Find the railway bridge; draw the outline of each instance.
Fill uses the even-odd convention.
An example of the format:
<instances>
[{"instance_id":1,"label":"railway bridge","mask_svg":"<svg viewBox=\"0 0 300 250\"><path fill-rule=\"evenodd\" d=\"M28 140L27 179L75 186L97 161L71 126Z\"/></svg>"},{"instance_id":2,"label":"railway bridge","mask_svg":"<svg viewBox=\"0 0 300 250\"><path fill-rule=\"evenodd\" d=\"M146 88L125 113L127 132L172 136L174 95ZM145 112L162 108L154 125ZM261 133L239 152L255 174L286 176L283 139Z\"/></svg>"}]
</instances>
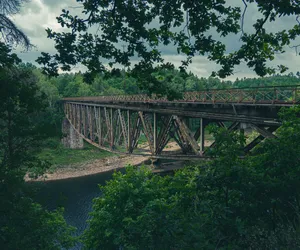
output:
<instances>
[{"instance_id":1,"label":"railway bridge","mask_svg":"<svg viewBox=\"0 0 300 250\"><path fill-rule=\"evenodd\" d=\"M91 144L101 149L122 154L144 155L159 159L197 159L206 158L207 148L216 146L214 142L207 145L205 127L209 124L214 123L229 130L239 130L243 131L247 128L258 132L256 137L245 146L244 151L248 153L265 138L276 137L274 133L281 123L278 117L279 110L283 107L288 107L300 103L300 86L274 86L268 87L221 89L212 89L196 92L186 92L181 99L170 101L163 97L156 96L138 95L128 95L64 98L63 102L65 115L64 130L72 140L82 138ZM170 143L175 144L174 150L170 150Z\"/></svg>"}]
</instances>

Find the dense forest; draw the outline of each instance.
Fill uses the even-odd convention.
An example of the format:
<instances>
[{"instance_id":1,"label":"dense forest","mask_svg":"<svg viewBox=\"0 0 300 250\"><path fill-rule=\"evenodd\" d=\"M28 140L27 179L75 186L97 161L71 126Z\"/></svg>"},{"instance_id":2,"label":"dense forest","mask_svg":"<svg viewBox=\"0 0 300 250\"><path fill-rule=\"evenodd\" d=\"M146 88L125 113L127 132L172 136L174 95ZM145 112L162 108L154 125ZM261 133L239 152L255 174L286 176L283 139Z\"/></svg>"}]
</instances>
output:
<instances>
[{"instance_id":1,"label":"dense forest","mask_svg":"<svg viewBox=\"0 0 300 250\"><path fill-rule=\"evenodd\" d=\"M23 66L30 68L37 78L39 87L49 96L51 105L59 98L64 97L112 95L127 94L135 94L146 93L140 87L139 80L135 78L128 72L120 70L116 70L103 74L99 73L91 83L86 83L84 80L84 74L80 72L76 73L67 73L61 74L57 77L53 78L49 78L42 74L42 70L32 65L28 64ZM209 77L210 78L199 77L190 72L189 74L182 74L179 70L173 69L162 69L152 74L161 84L162 88L167 88L169 92L176 96L180 93L187 91L199 91L209 89L243 88L254 87L277 86L300 85L300 72L283 75L279 74L267 77L236 79L235 81L221 80L219 78Z\"/></svg>"}]
</instances>

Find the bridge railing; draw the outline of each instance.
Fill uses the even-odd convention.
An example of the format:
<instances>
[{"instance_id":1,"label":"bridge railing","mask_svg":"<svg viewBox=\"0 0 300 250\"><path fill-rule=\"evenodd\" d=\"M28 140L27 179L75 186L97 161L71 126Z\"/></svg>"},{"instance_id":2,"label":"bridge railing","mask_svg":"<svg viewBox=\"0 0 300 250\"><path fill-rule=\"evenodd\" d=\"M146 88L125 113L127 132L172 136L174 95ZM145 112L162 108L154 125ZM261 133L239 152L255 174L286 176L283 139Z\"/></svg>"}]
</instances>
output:
<instances>
[{"instance_id":1,"label":"bridge railing","mask_svg":"<svg viewBox=\"0 0 300 250\"><path fill-rule=\"evenodd\" d=\"M184 92L183 98L172 101L173 102L189 102L212 103L236 103L259 104L293 104L300 103L300 85L296 85L294 86L278 86L266 87L244 88L218 89L212 89L203 91L191 92ZM105 102L166 102L169 100L165 97L160 97L156 95L149 96L145 94L140 94L136 95L121 95L103 96L81 97L72 97L62 99L65 101L82 101Z\"/></svg>"}]
</instances>

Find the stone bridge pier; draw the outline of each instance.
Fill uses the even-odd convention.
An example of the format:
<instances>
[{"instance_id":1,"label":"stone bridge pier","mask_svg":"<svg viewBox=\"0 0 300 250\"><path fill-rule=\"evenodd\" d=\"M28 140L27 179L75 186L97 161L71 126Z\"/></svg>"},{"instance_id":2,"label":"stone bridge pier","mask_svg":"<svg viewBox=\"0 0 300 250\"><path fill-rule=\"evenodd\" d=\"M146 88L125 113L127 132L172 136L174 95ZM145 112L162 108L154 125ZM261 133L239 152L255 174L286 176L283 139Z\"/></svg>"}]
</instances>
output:
<instances>
[{"instance_id":1,"label":"stone bridge pier","mask_svg":"<svg viewBox=\"0 0 300 250\"><path fill-rule=\"evenodd\" d=\"M62 123L62 134L63 132L62 144L67 148L76 149L80 149L84 147L83 139L75 130L67 118L64 118L64 119Z\"/></svg>"}]
</instances>

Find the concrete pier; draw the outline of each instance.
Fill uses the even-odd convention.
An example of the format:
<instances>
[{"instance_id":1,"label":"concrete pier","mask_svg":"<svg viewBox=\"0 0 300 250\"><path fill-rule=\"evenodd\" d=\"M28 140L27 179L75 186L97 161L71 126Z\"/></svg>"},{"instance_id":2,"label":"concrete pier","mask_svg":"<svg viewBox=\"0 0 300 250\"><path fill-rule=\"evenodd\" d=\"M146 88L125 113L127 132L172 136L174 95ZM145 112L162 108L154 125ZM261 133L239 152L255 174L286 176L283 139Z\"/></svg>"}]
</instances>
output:
<instances>
[{"instance_id":1,"label":"concrete pier","mask_svg":"<svg viewBox=\"0 0 300 250\"><path fill-rule=\"evenodd\" d=\"M62 143L66 148L76 149L80 149L84 147L83 140L83 139L75 130L71 125L68 120L68 119L65 118L62 123L62 130L63 134Z\"/></svg>"}]
</instances>

